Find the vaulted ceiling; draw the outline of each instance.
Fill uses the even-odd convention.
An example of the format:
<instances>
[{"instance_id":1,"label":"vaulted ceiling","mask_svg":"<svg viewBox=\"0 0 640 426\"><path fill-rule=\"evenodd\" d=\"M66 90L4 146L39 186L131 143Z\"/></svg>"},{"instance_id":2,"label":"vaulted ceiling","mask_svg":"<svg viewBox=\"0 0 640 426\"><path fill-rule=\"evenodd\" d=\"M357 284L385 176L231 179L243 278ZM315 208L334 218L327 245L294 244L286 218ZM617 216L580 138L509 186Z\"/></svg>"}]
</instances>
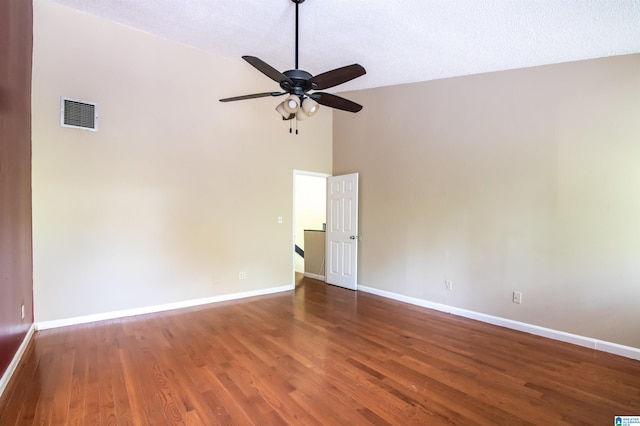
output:
<instances>
[{"instance_id":1,"label":"vaulted ceiling","mask_svg":"<svg viewBox=\"0 0 640 426\"><path fill-rule=\"evenodd\" d=\"M367 68L367 75L340 86L340 90L367 88L578 60L640 52L640 1L630 0L306 0L300 6L300 68L315 74L357 62ZM294 68L295 5L289 0L53 0L70 7L165 38L241 61L241 55L255 55L281 71Z\"/></svg>"}]
</instances>

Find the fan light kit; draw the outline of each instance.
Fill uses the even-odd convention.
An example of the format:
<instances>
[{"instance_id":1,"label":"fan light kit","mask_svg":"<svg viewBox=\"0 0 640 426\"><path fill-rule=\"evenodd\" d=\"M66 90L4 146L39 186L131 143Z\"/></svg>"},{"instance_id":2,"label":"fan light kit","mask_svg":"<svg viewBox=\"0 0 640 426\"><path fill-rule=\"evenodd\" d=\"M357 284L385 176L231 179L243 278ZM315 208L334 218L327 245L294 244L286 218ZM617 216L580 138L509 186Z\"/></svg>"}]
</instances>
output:
<instances>
[{"instance_id":1,"label":"fan light kit","mask_svg":"<svg viewBox=\"0 0 640 426\"><path fill-rule=\"evenodd\" d=\"M366 71L361 65L355 64L335 69L315 76L298 68L298 6L306 0L291 0L296 6L295 55L295 69L286 71L282 73L255 56L243 56L242 58L265 75L278 83L283 91L279 92L266 92L221 99L220 102L226 102L273 96L290 95L276 107L276 111L281 115L283 120L291 120L296 119L296 134L298 133L297 126L297 121L301 121L316 114L320 105L355 113L361 110L362 106L352 101L329 93L317 92L309 93L311 91L328 89L364 75Z\"/></svg>"}]
</instances>

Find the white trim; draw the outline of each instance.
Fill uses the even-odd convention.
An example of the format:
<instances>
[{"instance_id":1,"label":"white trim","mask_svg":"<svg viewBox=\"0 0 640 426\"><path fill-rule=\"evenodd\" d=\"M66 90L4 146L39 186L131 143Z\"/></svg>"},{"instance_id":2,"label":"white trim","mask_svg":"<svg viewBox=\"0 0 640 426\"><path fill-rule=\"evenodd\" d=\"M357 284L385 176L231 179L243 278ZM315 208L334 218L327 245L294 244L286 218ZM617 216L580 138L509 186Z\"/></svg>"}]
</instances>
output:
<instances>
[{"instance_id":1,"label":"white trim","mask_svg":"<svg viewBox=\"0 0 640 426\"><path fill-rule=\"evenodd\" d=\"M315 274L307 272L305 272L302 274L306 277L322 281L326 280L324 275Z\"/></svg>"},{"instance_id":2,"label":"white trim","mask_svg":"<svg viewBox=\"0 0 640 426\"><path fill-rule=\"evenodd\" d=\"M332 176L331 174L319 172L305 171L304 170L294 169L293 172L294 172L294 176L298 175L305 176L317 177L324 178Z\"/></svg>"},{"instance_id":3,"label":"white trim","mask_svg":"<svg viewBox=\"0 0 640 426\"><path fill-rule=\"evenodd\" d=\"M552 339L594 349L600 351L614 354L633 359L640 360L640 348L636 348L556 330L508 319L450 306L403 295L361 285L358 285L358 289L364 292L399 301L479 321Z\"/></svg>"},{"instance_id":4,"label":"white trim","mask_svg":"<svg viewBox=\"0 0 640 426\"><path fill-rule=\"evenodd\" d=\"M270 294L287 291L296 289L293 284L284 286L252 291L217 296L152 306L95 314L64 319L39 322L35 325L37 330L42 330L80 324L146 314L172 310L214 303Z\"/></svg>"},{"instance_id":5,"label":"white trim","mask_svg":"<svg viewBox=\"0 0 640 426\"><path fill-rule=\"evenodd\" d=\"M10 380L18 366L36 329L35 325L36 324L32 323L25 336L22 342L8 367L0 379L0 397L3 394Z\"/></svg>"}]
</instances>

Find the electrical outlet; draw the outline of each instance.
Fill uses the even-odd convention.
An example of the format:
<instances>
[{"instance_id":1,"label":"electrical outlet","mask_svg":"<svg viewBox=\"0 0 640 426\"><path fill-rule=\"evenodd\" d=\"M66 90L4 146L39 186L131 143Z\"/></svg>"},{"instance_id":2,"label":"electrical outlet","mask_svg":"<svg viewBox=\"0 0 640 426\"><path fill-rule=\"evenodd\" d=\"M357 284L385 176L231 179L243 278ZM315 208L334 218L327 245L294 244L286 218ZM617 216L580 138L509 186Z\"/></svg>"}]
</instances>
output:
<instances>
[{"instance_id":1,"label":"electrical outlet","mask_svg":"<svg viewBox=\"0 0 640 426\"><path fill-rule=\"evenodd\" d=\"M246 272L239 272L239 279L242 280L246 279L247 275L246 276Z\"/></svg>"},{"instance_id":2,"label":"electrical outlet","mask_svg":"<svg viewBox=\"0 0 640 426\"><path fill-rule=\"evenodd\" d=\"M21 319L24 319L25 317L25 310L24 303L21 307Z\"/></svg>"},{"instance_id":3,"label":"electrical outlet","mask_svg":"<svg viewBox=\"0 0 640 426\"><path fill-rule=\"evenodd\" d=\"M451 280L445 280L445 289L448 291L452 291L452 289L453 285Z\"/></svg>"},{"instance_id":4,"label":"electrical outlet","mask_svg":"<svg viewBox=\"0 0 640 426\"><path fill-rule=\"evenodd\" d=\"M520 304L522 303L522 292L520 292L514 291L513 294L512 299L513 303Z\"/></svg>"}]
</instances>

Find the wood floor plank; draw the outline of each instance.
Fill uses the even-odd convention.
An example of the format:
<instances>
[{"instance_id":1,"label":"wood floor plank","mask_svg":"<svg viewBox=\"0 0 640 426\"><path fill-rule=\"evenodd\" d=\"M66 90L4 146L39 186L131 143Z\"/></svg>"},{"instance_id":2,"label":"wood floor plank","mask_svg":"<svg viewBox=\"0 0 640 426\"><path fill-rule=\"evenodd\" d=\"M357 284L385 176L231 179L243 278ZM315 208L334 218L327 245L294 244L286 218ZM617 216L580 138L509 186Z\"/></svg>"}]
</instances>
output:
<instances>
[{"instance_id":1,"label":"wood floor plank","mask_svg":"<svg viewBox=\"0 0 640 426\"><path fill-rule=\"evenodd\" d=\"M51 420L52 424L67 424L72 392L73 374L73 369L75 361L75 349L64 349L60 366L59 376L55 383L53 398L53 411Z\"/></svg>"},{"instance_id":2,"label":"wood floor plank","mask_svg":"<svg viewBox=\"0 0 640 426\"><path fill-rule=\"evenodd\" d=\"M6 389L2 399L0 397L0 425L12 425L17 424L25 403L32 401L33 396L30 388L34 385L37 372L38 362L38 358L33 354L34 348L33 339L29 344L23 357L23 362L18 367L14 375L19 375L25 379L20 382L13 381L14 385Z\"/></svg>"},{"instance_id":3,"label":"wood floor plank","mask_svg":"<svg viewBox=\"0 0 640 426\"><path fill-rule=\"evenodd\" d=\"M28 392L24 397L24 402L18 418L15 424L23 424L27 425L32 424L38 408L44 388L43 383L45 379L44 377L48 372L56 368L53 362L54 357L53 353L40 350L36 346L30 355L37 361L36 373L29 385Z\"/></svg>"},{"instance_id":4,"label":"wood floor plank","mask_svg":"<svg viewBox=\"0 0 640 426\"><path fill-rule=\"evenodd\" d=\"M83 424L101 424L100 421L100 384L99 380L100 376L100 370L98 364L98 355L99 349L97 345L97 341L96 330L87 329L87 333L91 340L87 344L87 363L84 372L84 393ZM105 411L109 408L105 406Z\"/></svg>"},{"instance_id":5,"label":"wood floor plank","mask_svg":"<svg viewBox=\"0 0 640 426\"><path fill-rule=\"evenodd\" d=\"M124 375L124 370L121 363L121 354L119 346L109 347L109 367L111 370L111 383L114 400L114 405L117 424L122 425L133 425L133 418L131 410L130 399L127 390Z\"/></svg>"},{"instance_id":6,"label":"wood floor plank","mask_svg":"<svg viewBox=\"0 0 640 426\"><path fill-rule=\"evenodd\" d=\"M245 406L246 402L245 398L239 399L234 399L233 389L231 390L224 385L228 384L225 377L221 374L211 370L207 367L204 367L203 370L211 381L216 384L216 400L219 401L218 404L217 410L224 412L233 423L241 425L246 424L255 424L251 416L252 412L252 408L248 406ZM211 390L210 394L214 392Z\"/></svg>"},{"instance_id":7,"label":"wood floor plank","mask_svg":"<svg viewBox=\"0 0 640 426\"><path fill-rule=\"evenodd\" d=\"M63 425L324 425L328 424L427 425L592 425L611 424L615 414L640 415L640 362L366 294L350 291L305 278L297 282L294 291L186 309L36 332L11 382L0 400L0 426L42 424Z\"/></svg>"}]
</instances>

